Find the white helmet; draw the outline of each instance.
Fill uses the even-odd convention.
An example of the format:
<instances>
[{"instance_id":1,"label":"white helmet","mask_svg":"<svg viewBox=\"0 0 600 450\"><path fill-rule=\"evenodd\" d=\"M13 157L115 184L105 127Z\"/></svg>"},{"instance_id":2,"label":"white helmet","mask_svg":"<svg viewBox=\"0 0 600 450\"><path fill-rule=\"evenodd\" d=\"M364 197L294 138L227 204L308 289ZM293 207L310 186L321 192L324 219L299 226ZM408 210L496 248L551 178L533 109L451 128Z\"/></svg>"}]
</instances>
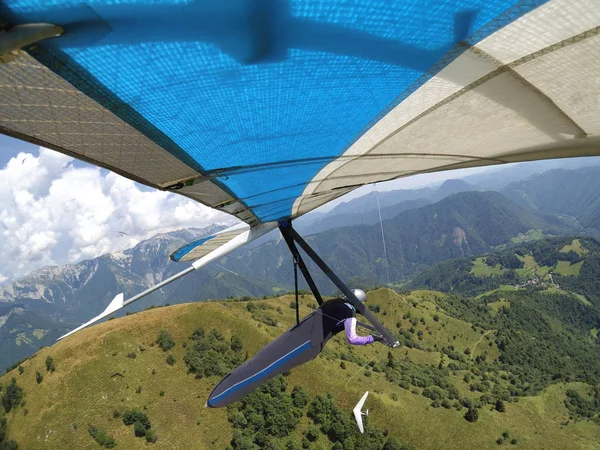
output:
<instances>
[{"instance_id":1,"label":"white helmet","mask_svg":"<svg viewBox=\"0 0 600 450\"><path fill-rule=\"evenodd\" d=\"M352 291L355 297L362 303L366 302L367 301L367 297L366 293L362 290L360 289L353 289Z\"/></svg>"}]
</instances>

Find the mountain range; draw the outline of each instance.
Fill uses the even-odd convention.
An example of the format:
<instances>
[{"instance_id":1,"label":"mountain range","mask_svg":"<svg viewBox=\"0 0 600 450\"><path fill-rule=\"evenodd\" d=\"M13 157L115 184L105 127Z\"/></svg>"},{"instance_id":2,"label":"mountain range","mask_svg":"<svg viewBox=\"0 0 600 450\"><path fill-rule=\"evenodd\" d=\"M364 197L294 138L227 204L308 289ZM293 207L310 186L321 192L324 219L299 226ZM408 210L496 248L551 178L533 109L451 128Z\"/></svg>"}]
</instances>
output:
<instances>
[{"instance_id":1,"label":"mountain range","mask_svg":"<svg viewBox=\"0 0 600 450\"><path fill-rule=\"evenodd\" d=\"M411 202L415 202L417 207L436 202L452 194L468 191L483 191L492 190L508 193L508 186L514 183L527 180L534 180L539 176L555 170L562 170L576 175L580 170L600 166L600 158L588 157L557 160L539 161L532 163L516 163L489 168L485 173L467 176L460 179L449 179L438 185L415 189L405 189L383 190L372 188L370 193L356 198L341 202L327 213L313 212L297 220L296 225L299 230L306 233L315 233L340 226L370 223L375 223L379 218L378 208L380 208L383 219L395 216L393 207L397 207L401 210L409 209ZM574 180L576 185L587 185L583 180ZM552 180L553 175L549 175L547 179ZM565 192L570 192L568 187Z\"/></svg>"},{"instance_id":2,"label":"mountain range","mask_svg":"<svg viewBox=\"0 0 600 450\"><path fill-rule=\"evenodd\" d=\"M585 227L600 230L600 171L600 167L589 167L574 171L559 169L546 172L540 175L513 183L499 191L508 198L522 205L547 214L555 214L570 215L574 217Z\"/></svg>"},{"instance_id":3,"label":"mountain range","mask_svg":"<svg viewBox=\"0 0 600 450\"><path fill-rule=\"evenodd\" d=\"M326 214L319 213L300 218L297 222L296 227L299 232L313 234L344 226L357 225L368 225L377 223L381 220L389 219L404 211L417 208L440 201L453 194L464 192L482 190L477 186L460 179L449 179L439 186L408 190L378 191L373 190L368 194L339 204Z\"/></svg>"},{"instance_id":4,"label":"mountain range","mask_svg":"<svg viewBox=\"0 0 600 450\"><path fill-rule=\"evenodd\" d=\"M569 234L581 227L574 218L543 214L515 204L497 192L461 192L420 208L405 210L380 224L345 226L306 237L308 241L322 254L335 272L353 285L372 286L405 280L422 270L447 259L484 253L536 230L542 235ZM141 243L132 249L71 265L45 268L0 290L0 299L4 304L0 330L6 350L0 357L0 367L6 367L41 346L50 344L65 331L100 313L117 293L122 292L128 298L184 269L189 265L169 262L168 255L177 247L216 231L214 227L162 234ZM270 240L259 246L241 249L200 271L194 272L126 309L131 312L155 305L232 297L261 297L289 291L293 285L291 257L283 241ZM309 262L316 280L324 294L333 294L337 289ZM387 261L383 249L382 226L386 245Z\"/></svg>"},{"instance_id":5,"label":"mountain range","mask_svg":"<svg viewBox=\"0 0 600 450\"><path fill-rule=\"evenodd\" d=\"M438 187L388 192L375 192L339 205L327 214L317 214L298 220L298 229L324 258L334 271L350 284L365 287L407 282L421 271L449 259L476 256L546 236L579 234L582 224L598 213L600 167L591 167L573 171L553 170L511 183L499 192L479 191L479 186L462 180L449 180ZM70 265L44 268L0 289L0 369L28 355L40 346L51 344L60 335L101 312L117 293L123 292L126 298L136 294L186 268L189 264L169 262L168 255L179 246L218 231L221 227L214 226L202 229L191 229L162 234L141 243L131 249ZM293 287L292 262L285 243L272 234L260 242L242 249L151 294L142 301L126 309L130 312L156 305L232 297L260 297L287 292ZM333 294L337 290L309 260L314 277L325 294ZM593 226L585 232L598 233Z\"/></svg>"},{"instance_id":6,"label":"mountain range","mask_svg":"<svg viewBox=\"0 0 600 450\"><path fill-rule=\"evenodd\" d=\"M452 195L437 203L419 208L404 211L392 218L375 225L359 225L336 228L309 237L308 241L322 255L333 270L345 280L357 278L378 286L389 282L396 282L407 279L417 272L447 259L484 253L502 245L507 245L537 229L541 234L569 234L580 228L573 218L542 214L520 206L496 192L465 192ZM248 274L253 278L271 279L282 285L291 286L291 259L285 244L270 242L260 247L227 258L227 267L235 272ZM315 269L316 278L320 285L329 286ZM391 264L386 264L385 253Z\"/></svg>"},{"instance_id":7,"label":"mountain range","mask_svg":"<svg viewBox=\"0 0 600 450\"><path fill-rule=\"evenodd\" d=\"M46 267L0 289L0 367L4 367L30 354L41 346L50 345L60 336L77 325L100 313L118 292L124 292L126 296L135 295L169 276L181 267L169 261L169 253L179 246L221 229L221 227L209 227L202 229L189 229L159 235L123 252L108 254L72 265ZM162 304L168 301L169 294L179 288L176 284L148 296L143 306ZM178 293L183 302L187 298Z\"/></svg>"}]
</instances>

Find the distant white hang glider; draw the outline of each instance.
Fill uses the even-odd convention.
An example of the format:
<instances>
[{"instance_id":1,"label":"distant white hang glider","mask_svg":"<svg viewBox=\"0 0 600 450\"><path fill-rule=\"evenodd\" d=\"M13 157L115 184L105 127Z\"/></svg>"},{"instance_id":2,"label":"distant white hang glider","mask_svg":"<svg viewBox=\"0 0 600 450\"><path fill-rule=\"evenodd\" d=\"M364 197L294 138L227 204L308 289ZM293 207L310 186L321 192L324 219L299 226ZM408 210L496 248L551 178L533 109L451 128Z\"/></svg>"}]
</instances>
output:
<instances>
[{"instance_id":1,"label":"distant white hang glider","mask_svg":"<svg viewBox=\"0 0 600 450\"><path fill-rule=\"evenodd\" d=\"M362 416L368 416L368 409L363 413L362 410L364 404L369 393L368 390L359 401L353 410L353 413L359 429L361 433L364 433L364 428Z\"/></svg>"}]
</instances>

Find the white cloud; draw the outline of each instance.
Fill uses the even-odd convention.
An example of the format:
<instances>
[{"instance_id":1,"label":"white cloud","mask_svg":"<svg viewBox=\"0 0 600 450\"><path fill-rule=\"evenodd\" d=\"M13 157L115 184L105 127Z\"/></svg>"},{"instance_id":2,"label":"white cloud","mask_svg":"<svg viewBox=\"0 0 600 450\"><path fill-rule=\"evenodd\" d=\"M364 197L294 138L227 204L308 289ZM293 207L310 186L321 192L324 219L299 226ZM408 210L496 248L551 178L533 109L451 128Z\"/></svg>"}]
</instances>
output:
<instances>
[{"instance_id":1,"label":"white cloud","mask_svg":"<svg viewBox=\"0 0 600 450\"><path fill-rule=\"evenodd\" d=\"M11 159L0 172L0 284L8 280L17 279L43 266L76 262L132 247L140 241L158 233L188 227L203 227L216 222L233 222L231 217L175 194L144 189L132 181L92 166L73 165L73 158L40 147L38 156L28 153L20 153Z\"/></svg>"}]
</instances>

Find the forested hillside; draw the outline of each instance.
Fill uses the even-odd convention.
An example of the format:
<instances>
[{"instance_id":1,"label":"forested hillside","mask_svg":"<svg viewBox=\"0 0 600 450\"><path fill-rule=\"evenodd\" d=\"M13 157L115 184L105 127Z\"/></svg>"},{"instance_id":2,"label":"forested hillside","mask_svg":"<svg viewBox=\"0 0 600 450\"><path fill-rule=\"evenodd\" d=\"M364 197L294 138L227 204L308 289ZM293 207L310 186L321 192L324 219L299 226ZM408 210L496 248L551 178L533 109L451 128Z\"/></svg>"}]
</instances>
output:
<instances>
[{"instance_id":1,"label":"forested hillside","mask_svg":"<svg viewBox=\"0 0 600 450\"><path fill-rule=\"evenodd\" d=\"M501 299L492 296L474 299L423 291L400 294L383 289L369 292L369 306L398 337L403 347L393 350L378 344L361 348L348 347L341 335L334 338L319 357L274 380L227 409L202 408L209 392L223 375L285 330L295 320L290 296L260 301L209 302L157 308L94 326L36 354L0 379L3 408L0 414L1 440L26 449L100 448L154 448L309 449L494 449L501 445L530 449L595 448L600 441L599 378L598 339L590 333L599 316L590 307L561 295L537 293L528 300L515 295ZM365 407L370 409L364 436L359 434L351 416L351 409L366 390L371 391ZM301 314L306 315L316 305L310 296L301 299Z\"/></svg>"},{"instance_id":2,"label":"forested hillside","mask_svg":"<svg viewBox=\"0 0 600 450\"><path fill-rule=\"evenodd\" d=\"M532 291L555 292L567 295L572 293L577 295L581 302L594 304L600 308L600 244L595 238L548 238L499 252L477 257L449 260L424 271L415 277L407 286L411 288L424 288L473 296L496 290L509 291Z\"/></svg>"}]
</instances>

